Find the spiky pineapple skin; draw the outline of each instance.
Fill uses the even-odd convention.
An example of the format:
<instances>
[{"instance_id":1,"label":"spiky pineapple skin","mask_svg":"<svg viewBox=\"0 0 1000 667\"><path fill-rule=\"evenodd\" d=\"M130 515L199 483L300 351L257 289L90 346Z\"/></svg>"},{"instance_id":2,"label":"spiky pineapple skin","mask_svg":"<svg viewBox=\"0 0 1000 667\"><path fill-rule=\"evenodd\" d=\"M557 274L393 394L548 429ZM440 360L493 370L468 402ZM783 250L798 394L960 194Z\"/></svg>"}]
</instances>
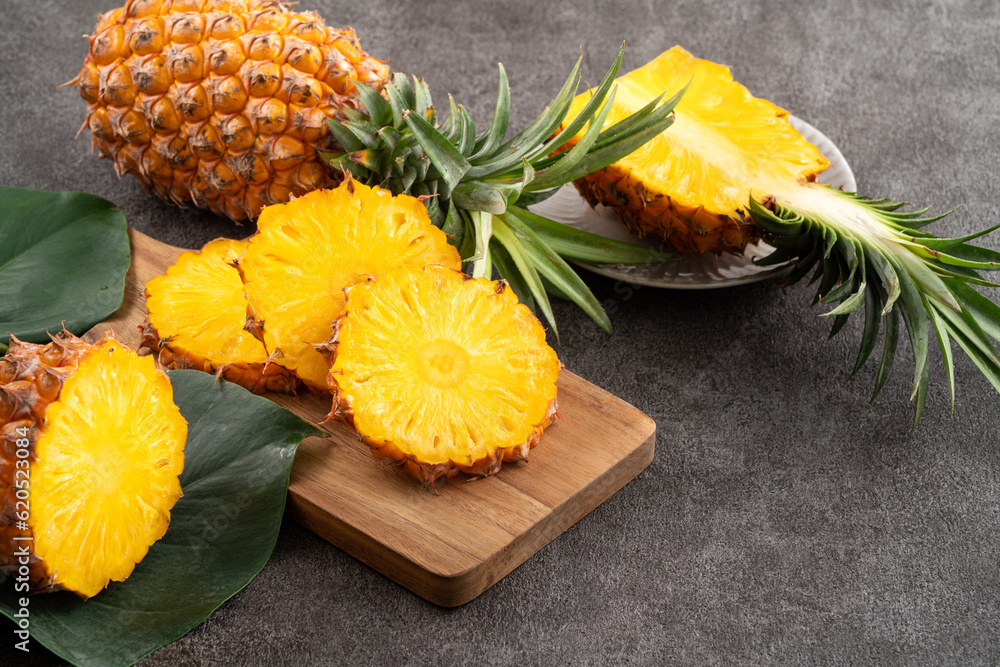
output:
<instances>
[{"instance_id":1,"label":"spiky pineapple skin","mask_svg":"<svg viewBox=\"0 0 1000 667\"><path fill-rule=\"evenodd\" d=\"M102 157L113 159L118 175L132 173L153 194L176 205L192 204L238 221L255 217L264 206L285 201L317 188L334 186L338 177L325 168L317 152L337 149L326 125L326 119L344 119L344 110L359 107L354 82L359 81L380 90L388 77L387 65L362 51L353 30L328 28L317 14L293 12L276 0L129 0L123 7L102 15L90 38L90 49L75 83L87 104L87 122L94 147Z\"/></svg>"},{"instance_id":2,"label":"spiky pineapple skin","mask_svg":"<svg viewBox=\"0 0 1000 667\"><path fill-rule=\"evenodd\" d=\"M0 495L0 571L18 572L23 547L33 544L31 527L19 528L17 513L24 508L24 503L18 506L16 480L25 479L39 434L39 429L47 408L58 397L66 380L91 346L71 335L54 336L52 343L44 345L23 342L12 336L9 350L0 362ZM43 563L32 551L29 557L29 580L32 591L47 592L61 589L47 572ZM28 439L29 458L18 458L17 440Z\"/></svg>"},{"instance_id":3,"label":"spiky pineapple skin","mask_svg":"<svg viewBox=\"0 0 1000 667\"><path fill-rule=\"evenodd\" d=\"M636 177L631 171L614 164L589 174L575 181L574 185L590 206L603 205L612 208L623 224L641 237L650 236L661 239L666 246L678 253L742 253L748 244L760 239L760 231L747 215L730 216L709 213L699 207L685 206Z\"/></svg>"}]
</instances>

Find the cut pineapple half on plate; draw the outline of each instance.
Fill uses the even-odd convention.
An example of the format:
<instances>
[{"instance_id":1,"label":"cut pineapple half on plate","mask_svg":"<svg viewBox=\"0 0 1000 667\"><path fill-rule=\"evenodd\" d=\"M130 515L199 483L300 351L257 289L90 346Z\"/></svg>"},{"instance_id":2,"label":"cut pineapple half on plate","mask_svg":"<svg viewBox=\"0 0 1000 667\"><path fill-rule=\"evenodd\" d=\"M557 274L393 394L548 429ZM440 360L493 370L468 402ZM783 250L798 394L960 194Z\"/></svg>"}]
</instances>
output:
<instances>
[{"instance_id":1,"label":"cut pineapple half on plate","mask_svg":"<svg viewBox=\"0 0 1000 667\"><path fill-rule=\"evenodd\" d=\"M743 253L701 254L684 254L676 261L633 264L597 264L573 262L593 273L638 285L674 289L715 289L751 283L772 278L787 270L788 264L773 266L759 266L754 262L769 255L775 248L763 241L748 243ZM613 209L599 204L591 207L575 188L567 185L552 197L532 206L531 211L561 223L617 241L627 242L667 252L662 240L653 236L640 237L623 225ZM805 139L817 147L831 165L817 177L822 182L849 192L856 191L856 179L848 162L834 142L814 126L795 116L790 116L789 120Z\"/></svg>"},{"instance_id":2,"label":"cut pineapple half on plate","mask_svg":"<svg viewBox=\"0 0 1000 667\"><path fill-rule=\"evenodd\" d=\"M402 466L410 474L428 484L461 471L484 476L497 473L503 461L524 460L556 413L556 382L561 366L554 350L546 343L544 327L504 282L471 277L441 266L402 266L352 288L334 334L324 348L332 363L329 380L335 394L333 415L351 423L377 456Z\"/></svg>"}]
</instances>

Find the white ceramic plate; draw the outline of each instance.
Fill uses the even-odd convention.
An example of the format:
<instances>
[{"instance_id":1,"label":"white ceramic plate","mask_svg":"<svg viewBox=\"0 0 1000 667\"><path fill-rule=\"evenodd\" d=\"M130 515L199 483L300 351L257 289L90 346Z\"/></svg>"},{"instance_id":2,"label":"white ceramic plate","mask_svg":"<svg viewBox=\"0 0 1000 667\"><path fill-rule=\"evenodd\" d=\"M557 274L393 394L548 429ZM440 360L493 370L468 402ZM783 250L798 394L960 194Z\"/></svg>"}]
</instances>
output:
<instances>
[{"instance_id":1,"label":"white ceramic plate","mask_svg":"<svg viewBox=\"0 0 1000 667\"><path fill-rule=\"evenodd\" d=\"M725 253L718 257L711 253L704 255L684 255L677 261L638 265L597 265L578 263L582 267L600 275L640 285L679 289L711 289L744 284L766 279L787 269L787 265L761 267L754 264L753 260L768 256L774 247L762 242L748 245L743 255ZM648 237L640 239L637 234L630 232L619 220L613 210L603 206L591 208L571 183L546 200L530 208L533 212L563 223L610 238L652 247L660 247L663 243ZM852 192L856 191L855 177L844 156L831 140L813 126L794 116L789 116L792 125L830 161L831 166L819 175L818 181Z\"/></svg>"}]
</instances>

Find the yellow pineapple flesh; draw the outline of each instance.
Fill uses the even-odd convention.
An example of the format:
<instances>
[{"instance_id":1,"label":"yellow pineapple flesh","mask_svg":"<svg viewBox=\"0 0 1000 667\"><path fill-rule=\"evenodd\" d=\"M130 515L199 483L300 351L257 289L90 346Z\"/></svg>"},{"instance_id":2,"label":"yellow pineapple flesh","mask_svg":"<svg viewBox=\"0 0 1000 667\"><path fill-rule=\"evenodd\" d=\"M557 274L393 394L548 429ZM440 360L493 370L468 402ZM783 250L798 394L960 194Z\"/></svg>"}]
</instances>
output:
<instances>
[{"instance_id":1,"label":"yellow pineapple flesh","mask_svg":"<svg viewBox=\"0 0 1000 667\"><path fill-rule=\"evenodd\" d=\"M352 423L377 457L397 463L413 476L429 484L460 471L483 476L497 473L503 461L524 460L556 413L556 382L561 366L556 354L546 342L543 326L504 282L468 276L440 266L402 266L349 289L345 310L324 350L333 363L328 380L335 394L333 415Z\"/></svg>"},{"instance_id":2,"label":"yellow pineapple flesh","mask_svg":"<svg viewBox=\"0 0 1000 667\"><path fill-rule=\"evenodd\" d=\"M394 196L387 190L348 180L335 189L315 191L288 203L265 208L258 222L258 230L238 263L248 304L248 327L260 337L274 362L292 371L311 387L326 390L328 366L314 346L330 338L331 323L337 318L345 302L344 289L398 265L409 264L420 266L437 263L453 269L461 268L461 258L442 231L433 225L421 200L406 195Z\"/></svg>"},{"instance_id":3,"label":"yellow pineapple flesh","mask_svg":"<svg viewBox=\"0 0 1000 667\"><path fill-rule=\"evenodd\" d=\"M766 100L753 97L745 87L733 79L728 67L694 57L678 45L640 68L616 79L617 93L605 126L613 125L663 94L669 98L691 82L675 110L674 125L623 159L576 182L578 189L591 205L602 204L614 208L624 224L641 235L656 235L681 253L740 252L760 233L745 211L752 192L757 197L775 194L793 184L814 181L830 164L788 121L788 112ZM591 96L588 92L575 98L566 122L578 114Z\"/></svg>"},{"instance_id":4,"label":"yellow pineapple flesh","mask_svg":"<svg viewBox=\"0 0 1000 667\"><path fill-rule=\"evenodd\" d=\"M293 392L298 385L298 379L280 365L269 363L263 344L244 329L247 305L239 272L233 264L247 248L247 241L218 239L205 245L201 250L183 253L166 272L150 281L146 288L148 322L143 328L143 344L158 352L160 363L169 368L192 368L221 376L256 393L268 391Z\"/></svg>"},{"instance_id":5,"label":"yellow pineapple flesh","mask_svg":"<svg viewBox=\"0 0 1000 667\"><path fill-rule=\"evenodd\" d=\"M24 549L30 549L30 583L33 591L70 590L86 599L102 591L110 581L124 581L168 527L171 509L182 493L178 478L183 468L187 425L173 401L170 381L150 357L139 357L109 335L92 346L66 333L43 346L13 340L7 356L0 360L0 423L4 447L0 451L0 496L7 507L0 515L0 567L17 573ZM26 489L31 508L16 503ZM18 450L31 452L29 457L18 456Z\"/></svg>"},{"instance_id":6,"label":"yellow pineapple flesh","mask_svg":"<svg viewBox=\"0 0 1000 667\"><path fill-rule=\"evenodd\" d=\"M343 120L345 109L358 108L355 83L359 81L380 90L387 80L388 66L362 51L353 30L327 27L317 13L293 11L276 0L130 0L122 7L102 15L90 39L90 48L79 75L74 81L87 104L87 122L94 146L101 156L113 159L118 174L133 173L146 188L167 202L204 208L237 221L256 217L262 207L336 182L317 154L337 148L326 125L327 119Z\"/></svg>"}]
</instances>

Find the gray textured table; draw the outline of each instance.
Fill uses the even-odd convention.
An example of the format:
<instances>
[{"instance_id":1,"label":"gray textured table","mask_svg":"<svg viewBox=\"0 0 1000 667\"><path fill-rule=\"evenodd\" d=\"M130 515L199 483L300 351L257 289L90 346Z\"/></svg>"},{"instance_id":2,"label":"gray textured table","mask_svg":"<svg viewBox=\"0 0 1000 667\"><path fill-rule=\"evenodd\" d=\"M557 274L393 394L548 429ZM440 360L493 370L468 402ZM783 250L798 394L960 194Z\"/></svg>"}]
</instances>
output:
<instances>
[{"instance_id":1,"label":"gray textured table","mask_svg":"<svg viewBox=\"0 0 1000 667\"><path fill-rule=\"evenodd\" d=\"M656 461L636 480L478 599L459 609L443 610L423 601L292 522L286 522L271 561L259 577L189 635L152 655L144 664L574 664L750 662L997 663L1000 659L1000 578L998 565L1000 453L996 442L1000 399L967 358L957 359L958 403L951 417L939 358L934 360L929 405L916 436L909 437L911 358L905 351L879 401L867 406L874 370L848 377L861 331L857 320L831 343L805 288L779 290L769 283L704 293L639 289L625 300L608 280L588 275L593 291L612 308L615 334L608 337L572 306L555 305L564 340L556 348L568 368L643 409L659 427ZM992 2L847 3L822 7L800 2L605 2L462 3L304 0L298 7L320 10L330 24L355 26L367 51L390 58L394 69L422 74L439 98L452 91L481 120L490 114L498 60L508 68L514 96L513 124L522 127L550 99L583 46L588 80L598 80L624 38L626 72L678 42L697 55L730 64L740 82L821 128L838 144L855 170L861 191L961 209L938 228L950 236L999 221L1000 14ZM178 210L146 197L136 180L117 180L110 162L90 157L88 136L72 140L85 111L75 91L54 87L77 74L97 12L113 8L114 0L5 0L1 11L0 66L4 95L0 110L0 183L17 186L90 191L121 205L133 226L173 245L195 246L217 236L245 236L249 231L195 210ZM0 662L20 661L7 639L0 641ZM50 664L55 660L36 644L30 664Z\"/></svg>"}]
</instances>

